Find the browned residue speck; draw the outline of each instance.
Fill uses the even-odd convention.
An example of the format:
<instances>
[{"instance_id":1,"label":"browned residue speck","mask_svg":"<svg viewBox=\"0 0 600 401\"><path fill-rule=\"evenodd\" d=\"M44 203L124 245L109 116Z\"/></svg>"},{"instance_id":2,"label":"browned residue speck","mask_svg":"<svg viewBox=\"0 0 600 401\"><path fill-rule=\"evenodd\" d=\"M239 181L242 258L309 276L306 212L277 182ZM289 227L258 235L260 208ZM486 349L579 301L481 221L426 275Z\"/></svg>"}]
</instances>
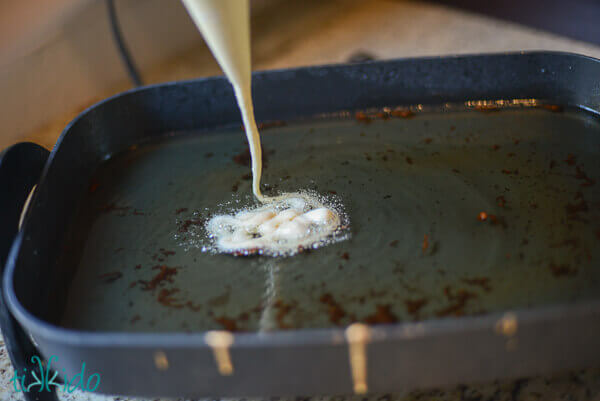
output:
<instances>
[{"instance_id":1,"label":"browned residue speck","mask_svg":"<svg viewBox=\"0 0 600 401\"><path fill-rule=\"evenodd\" d=\"M114 282L123 276L124 275L120 272L114 271L116 272L111 272L102 274L98 277L105 283L112 283Z\"/></svg>"},{"instance_id":2,"label":"browned residue speck","mask_svg":"<svg viewBox=\"0 0 600 401\"><path fill-rule=\"evenodd\" d=\"M287 329L291 327L291 326L285 323L284 320L287 315L293 308L293 305L284 303L281 299L277 299L274 304L274 306L277 310L275 318L280 329Z\"/></svg>"},{"instance_id":3,"label":"browned residue speck","mask_svg":"<svg viewBox=\"0 0 600 401\"><path fill-rule=\"evenodd\" d=\"M405 159L408 164L411 165L413 164L413 160L409 157L406 157Z\"/></svg>"},{"instance_id":4,"label":"browned residue speck","mask_svg":"<svg viewBox=\"0 0 600 401\"><path fill-rule=\"evenodd\" d=\"M499 150L500 148L500 146L496 144L495 143L492 147L492 150L495 151Z\"/></svg>"},{"instance_id":5,"label":"browned residue speck","mask_svg":"<svg viewBox=\"0 0 600 401\"><path fill-rule=\"evenodd\" d=\"M346 313L339 304L338 304L330 293L325 293L320 297L319 301L327 306L327 310L329 317L330 322L336 325L340 323L341 319L345 317Z\"/></svg>"},{"instance_id":6,"label":"browned residue speck","mask_svg":"<svg viewBox=\"0 0 600 401\"><path fill-rule=\"evenodd\" d=\"M244 150L237 154L232 157L233 161L237 164L243 166L248 166L250 165L251 157L250 151L248 147L244 149Z\"/></svg>"},{"instance_id":7,"label":"browned residue speck","mask_svg":"<svg viewBox=\"0 0 600 401\"><path fill-rule=\"evenodd\" d=\"M139 264L134 267L137 271L138 270L142 268L142 266L143 265Z\"/></svg>"},{"instance_id":8,"label":"browned residue speck","mask_svg":"<svg viewBox=\"0 0 600 401\"><path fill-rule=\"evenodd\" d=\"M500 171L504 174L509 175L518 175L518 170L514 170L503 169Z\"/></svg>"},{"instance_id":9,"label":"browned residue speck","mask_svg":"<svg viewBox=\"0 0 600 401\"><path fill-rule=\"evenodd\" d=\"M429 302L426 298L419 298L421 299L412 300L408 299L404 301L406 308L407 312L412 316L417 319L419 315L419 311Z\"/></svg>"},{"instance_id":10,"label":"browned residue speck","mask_svg":"<svg viewBox=\"0 0 600 401\"><path fill-rule=\"evenodd\" d=\"M488 217L489 220L491 225L498 225L502 227L503 228L507 228L507 224L504 218L493 214L489 214Z\"/></svg>"},{"instance_id":11,"label":"browned residue speck","mask_svg":"<svg viewBox=\"0 0 600 401\"><path fill-rule=\"evenodd\" d=\"M89 188L89 192L92 193L93 193L98 189L99 185L98 181L94 179L92 179Z\"/></svg>"},{"instance_id":12,"label":"browned residue speck","mask_svg":"<svg viewBox=\"0 0 600 401\"><path fill-rule=\"evenodd\" d=\"M130 319L130 323L133 324L142 318L141 317L140 315L136 315L134 316Z\"/></svg>"},{"instance_id":13,"label":"browned residue speck","mask_svg":"<svg viewBox=\"0 0 600 401\"><path fill-rule=\"evenodd\" d=\"M469 285L476 286L483 288L485 292L490 292L492 288L491 289L490 282L489 284L490 279L486 277L474 277L472 278L466 278L462 279L463 282Z\"/></svg>"},{"instance_id":14,"label":"browned residue speck","mask_svg":"<svg viewBox=\"0 0 600 401\"><path fill-rule=\"evenodd\" d=\"M485 104L481 105L478 105L474 107L477 110L481 112L495 112L500 110L501 109L497 106L492 104Z\"/></svg>"},{"instance_id":15,"label":"browned residue speck","mask_svg":"<svg viewBox=\"0 0 600 401\"><path fill-rule=\"evenodd\" d=\"M576 159L574 155L572 154L568 154L567 158L563 161L569 165L572 166L576 164Z\"/></svg>"},{"instance_id":16,"label":"browned residue speck","mask_svg":"<svg viewBox=\"0 0 600 401\"><path fill-rule=\"evenodd\" d=\"M416 114L413 112L409 110L403 110L397 109L399 110L394 110L390 113L393 117L406 118L411 118L415 117Z\"/></svg>"},{"instance_id":17,"label":"browned residue speck","mask_svg":"<svg viewBox=\"0 0 600 401\"><path fill-rule=\"evenodd\" d=\"M123 213L130 209L130 207L124 206L117 206L117 204L113 202L98 209L102 213L107 213L115 211L121 212Z\"/></svg>"},{"instance_id":18,"label":"browned residue speck","mask_svg":"<svg viewBox=\"0 0 600 401\"><path fill-rule=\"evenodd\" d=\"M185 304L186 307L195 312L202 310L202 306L201 304L195 305L190 301L188 300Z\"/></svg>"},{"instance_id":19,"label":"browned residue speck","mask_svg":"<svg viewBox=\"0 0 600 401\"><path fill-rule=\"evenodd\" d=\"M390 242L389 245L391 247L398 247L396 246L400 243L399 242L398 240L394 240Z\"/></svg>"},{"instance_id":20,"label":"browned residue speck","mask_svg":"<svg viewBox=\"0 0 600 401\"><path fill-rule=\"evenodd\" d=\"M238 331L238 328L236 323L235 320L223 316L219 317L215 317L214 320L222 326L225 330L233 332Z\"/></svg>"},{"instance_id":21,"label":"browned residue speck","mask_svg":"<svg viewBox=\"0 0 600 401\"><path fill-rule=\"evenodd\" d=\"M152 268L154 270L159 270L159 272L153 277L151 281L147 282L147 281L140 280L140 283L144 286L143 289L146 290L154 290L158 285L163 283L168 282L172 283L172 277L177 274L177 268L173 267L169 267L165 265L159 265Z\"/></svg>"},{"instance_id":22,"label":"browned residue speck","mask_svg":"<svg viewBox=\"0 0 600 401\"><path fill-rule=\"evenodd\" d=\"M477 298L477 294L464 289L458 289L455 294L449 285L444 288L444 293L447 298L451 303L449 306L443 309L436 312L436 315L440 317L449 315L458 316L464 315L464 309L466 305L470 299Z\"/></svg>"},{"instance_id":23,"label":"browned residue speck","mask_svg":"<svg viewBox=\"0 0 600 401\"><path fill-rule=\"evenodd\" d=\"M368 116L363 112L360 111L355 113L355 119L359 122L367 124L371 122L371 118Z\"/></svg>"},{"instance_id":24,"label":"browned residue speck","mask_svg":"<svg viewBox=\"0 0 600 401\"><path fill-rule=\"evenodd\" d=\"M157 299L160 304L164 306L179 309L183 307L182 303L178 303L176 299L172 295L180 291L176 288L170 289L166 289L162 288L157 296Z\"/></svg>"},{"instance_id":25,"label":"browned residue speck","mask_svg":"<svg viewBox=\"0 0 600 401\"><path fill-rule=\"evenodd\" d=\"M349 260L350 257L348 252L344 252L341 256L341 258L345 260Z\"/></svg>"},{"instance_id":26,"label":"browned residue speck","mask_svg":"<svg viewBox=\"0 0 600 401\"><path fill-rule=\"evenodd\" d=\"M171 251L163 248L160 248L159 251L166 257L173 255L175 255L175 251Z\"/></svg>"},{"instance_id":27,"label":"browned residue speck","mask_svg":"<svg viewBox=\"0 0 600 401\"><path fill-rule=\"evenodd\" d=\"M391 310L391 304L376 304L376 311L372 314L364 318L363 321L368 324L385 324L396 323L398 320L394 313Z\"/></svg>"},{"instance_id":28,"label":"browned residue speck","mask_svg":"<svg viewBox=\"0 0 600 401\"><path fill-rule=\"evenodd\" d=\"M422 252L425 253L429 247L429 236L426 234L425 234L423 239L422 246Z\"/></svg>"},{"instance_id":29,"label":"browned residue speck","mask_svg":"<svg viewBox=\"0 0 600 401\"><path fill-rule=\"evenodd\" d=\"M139 283L136 281L132 281L129 286L129 288L133 288Z\"/></svg>"},{"instance_id":30,"label":"browned residue speck","mask_svg":"<svg viewBox=\"0 0 600 401\"><path fill-rule=\"evenodd\" d=\"M214 153L212 152L209 152L205 153L204 157L206 158L210 158L214 156Z\"/></svg>"},{"instance_id":31,"label":"browned residue speck","mask_svg":"<svg viewBox=\"0 0 600 401\"><path fill-rule=\"evenodd\" d=\"M549 267L552 273L555 277L572 276L576 275L578 270L577 269L572 267L567 264L563 264L559 265L552 263L549 266Z\"/></svg>"},{"instance_id":32,"label":"browned residue speck","mask_svg":"<svg viewBox=\"0 0 600 401\"><path fill-rule=\"evenodd\" d=\"M575 204L568 203L565 207L567 214L571 216L572 217L577 217L576 215L580 212L586 212L588 211L588 207L587 202L583 199L581 199L579 203L573 203Z\"/></svg>"},{"instance_id":33,"label":"browned residue speck","mask_svg":"<svg viewBox=\"0 0 600 401\"><path fill-rule=\"evenodd\" d=\"M188 208L180 208L176 210L175 213L176 214L178 214L188 211Z\"/></svg>"},{"instance_id":34,"label":"browned residue speck","mask_svg":"<svg viewBox=\"0 0 600 401\"><path fill-rule=\"evenodd\" d=\"M576 166L576 173L575 178L579 180L583 180L584 182L580 186L587 187L594 185L596 182L595 180L587 176L587 175L580 166Z\"/></svg>"},{"instance_id":35,"label":"browned residue speck","mask_svg":"<svg viewBox=\"0 0 600 401\"><path fill-rule=\"evenodd\" d=\"M257 248L252 248L241 251L235 251L230 254L237 257L246 256L254 256L258 254L261 250L260 248L256 247ZM300 248L299 246L298 251L298 252L302 252L301 246Z\"/></svg>"},{"instance_id":36,"label":"browned residue speck","mask_svg":"<svg viewBox=\"0 0 600 401\"><path fill-rule=\"evenodd\" d=\"M562 241L550 244L550 248L551 248L572 247L570 248L575 249L579 246L580 240L577 238L568 238Z\"/></svg>"},{"instance_id":37,"label":"browned residue speck","mask_svg":"<svg viewBox=\"0 0 600 401\"><path fill-rule=\"evenodd\" d=\"M563 110L563 106L559 105L548 104L545 104L541 105L541 107L547 110L554 112L562 112Z\"/></svg>"},{"instance_id":38,"label":"browned residue speck","mask_svg":"<svg viewBox=\"0 0 600 401\"><path fill-rule=\"evenodd\" d=\"M182 222L178 229L179 232L182 233L187 232L191 226L198 226L203 225L205 220L201 218L198 218L194 219L189 219Z\"/></svg>"},{"instance_id":39,"label":"browned residue speck","mask_svg":"<svg viewBox=\"0 0 600 401\"><path fill-rule=\"evenodd\" d=\"M426 144L430 144L432 142L432 138L425 138L424 141Z\"/></svg>"},{"instance_id":40,"label":"browned residue speck","mask_svg":"<svg viewBox=\"0 0 600 401\"><path fill-rule=\"evenodd\" d=\"M504 196L499 196L495 198L498 206L502 208L504 208L506 204L506 200Z\"/></svg>"},{"instance_id":41,"label":"browned residue speck","mask_svg":"<svg viewBox=\"0 0 600 401\"><path fill-rule=\"evenodd\" d=\"M285 126L288 124L284 121L280 120L272 120L274 121L262 122L257 125L257 126L259 130L264 130L276 127L280 127Z\"/></svg>"},{"instance_id":42,"label":"browned residue speck","mask_svg":"<svg viewBox=\"0 0 600 401\"><path fill-rule=\"evenodd\" d=\"M207 302L209 306L214 307L222 306L227 304L229 302L230 296L230 291L227 291L227 292L209 299Z\"/></svg>"}]
</instances>

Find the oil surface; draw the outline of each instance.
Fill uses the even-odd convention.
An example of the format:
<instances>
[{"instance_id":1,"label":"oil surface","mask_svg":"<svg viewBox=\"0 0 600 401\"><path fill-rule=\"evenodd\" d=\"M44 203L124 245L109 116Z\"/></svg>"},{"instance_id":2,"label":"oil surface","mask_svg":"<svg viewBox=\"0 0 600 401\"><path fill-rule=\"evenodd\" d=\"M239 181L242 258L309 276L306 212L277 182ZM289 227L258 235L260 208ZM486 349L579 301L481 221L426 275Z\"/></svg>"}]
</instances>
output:
<instances>
[{"instance_id":1,"label":"oil surface","mask_svg":"<svg viewBox=\"0 0 600 401\"><path fill-rule=\"evenodd\" d=\"M72 231L75 246L80 238L82 253L75 261L67 254L62 263L77 264L62 325L86 330L139 331L197 331L219 328L244 331L341 326L360 320L372 324L474 314L597 298L599 291L600 193L600 124L594 117L575 111L525 109L488 112L468 111L422 113L410 118L371 119L359 114L359 119L317 119L274 127L263 131L265 193L271 195L301 188L340 197L351 222L351 239L285 259L261 257L243 258L201 252L205 241L204 222L217 205L231 199L231 191L241 194L222 210L253 204L245 140L238 129L206 133L179 133L161 143L144 145L108 160L96 173Z\"/></svg>"}]
</instances>

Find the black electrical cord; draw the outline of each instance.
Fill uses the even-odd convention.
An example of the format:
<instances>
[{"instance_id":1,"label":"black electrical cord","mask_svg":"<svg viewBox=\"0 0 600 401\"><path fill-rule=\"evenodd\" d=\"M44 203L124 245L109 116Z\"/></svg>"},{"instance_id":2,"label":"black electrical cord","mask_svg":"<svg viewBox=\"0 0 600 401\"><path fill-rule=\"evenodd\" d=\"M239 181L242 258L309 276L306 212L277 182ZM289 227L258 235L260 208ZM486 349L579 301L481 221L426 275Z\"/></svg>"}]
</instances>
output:
<instances>
[{"instance_id":1,"label":"black electrical cord","mask_svg":"<svg viewBox=\"0 0 600 401\"><path fill-rule=\"evenodd\" d=\"M115 7L114 0L106 0L107 7L110 24L113 37L123 63L134 86L139 86L143 85L139 72L124 41L117 16Z\"/></svg>"}]
</instances>

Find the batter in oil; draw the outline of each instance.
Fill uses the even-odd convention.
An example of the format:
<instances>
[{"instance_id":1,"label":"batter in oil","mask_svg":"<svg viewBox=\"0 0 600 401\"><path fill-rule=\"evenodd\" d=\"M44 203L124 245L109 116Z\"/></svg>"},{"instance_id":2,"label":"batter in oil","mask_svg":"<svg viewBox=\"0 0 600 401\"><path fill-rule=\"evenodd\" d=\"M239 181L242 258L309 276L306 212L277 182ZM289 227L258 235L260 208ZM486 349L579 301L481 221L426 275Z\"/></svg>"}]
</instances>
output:
<instances>
[{"instance_id":1,"label":"batter in oil","mask_svg":"<svg viewBox=\"0 0 600 401\"><path fill-rule=\"evenodd\" d=\"M260 135L255 121L251 91L250 33L249 18L249 0L182 0L185 6L233 87L240 110L251 154L253 179L252 184L253 194L263 205L229 215L215 216L208 221L206 228L218 252L247 255L258 252L270 255L290 255L308 247L317 247L340 228L341 220L338 212L315 194L305 193L285 193L276 197L267 197L262 194L260 187L262 171L262 161Z\"/></svg>"}]
</instances>

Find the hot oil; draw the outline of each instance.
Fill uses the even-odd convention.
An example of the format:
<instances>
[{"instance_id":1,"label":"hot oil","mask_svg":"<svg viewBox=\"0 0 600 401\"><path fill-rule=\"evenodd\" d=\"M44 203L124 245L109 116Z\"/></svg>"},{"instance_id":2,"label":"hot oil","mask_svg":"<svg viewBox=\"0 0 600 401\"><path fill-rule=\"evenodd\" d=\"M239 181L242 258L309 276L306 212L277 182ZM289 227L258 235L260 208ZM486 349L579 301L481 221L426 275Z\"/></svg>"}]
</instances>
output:
<instances>
[{"instance_id":1,"label":"hot oil","mask_svg":"<svg viewBox=\"0 0 600 401\"><path fill-rule=\"evenodd\" d=\"M96 173L72 233L85 239L81 259L62 261L78 265L62 325L81 329L109 331L199 331L218 328L247 331L344 326L355 320L372 324L486 313L597 298L600 273L598 262L600 180L600 125L595 117L573 110L535 109L434 112L420 113L411 118L325 118L295 122L264 130L264 192L268 195L305 189L339 199L351 222L349 240L287 258L237 257L201 252L206 240L203 224L212 213L255 205L248 170L245 140L238 129L178 134L160 143L144 145L108 160Z\"/></svg>"}]
</instances>

